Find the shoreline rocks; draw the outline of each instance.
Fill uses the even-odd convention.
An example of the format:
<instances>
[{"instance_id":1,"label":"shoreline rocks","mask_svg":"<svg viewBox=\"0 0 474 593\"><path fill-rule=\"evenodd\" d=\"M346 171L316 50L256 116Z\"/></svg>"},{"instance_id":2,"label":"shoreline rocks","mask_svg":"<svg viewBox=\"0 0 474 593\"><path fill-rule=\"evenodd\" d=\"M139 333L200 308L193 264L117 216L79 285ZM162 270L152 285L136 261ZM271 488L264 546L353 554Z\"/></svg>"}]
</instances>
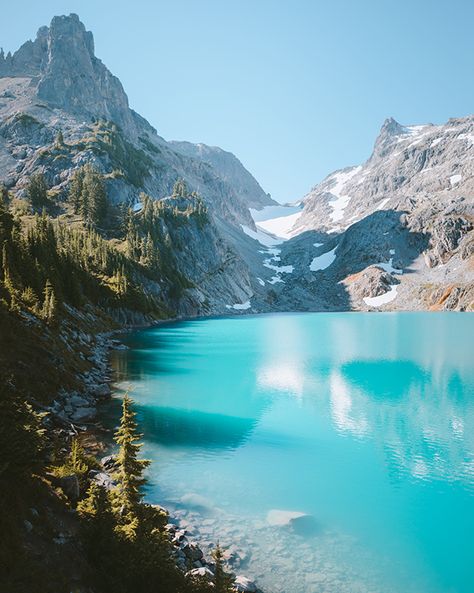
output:
<instances>
[{"instance_id":1,"label":"shoreline rocks","mask_svg":"<svg viewBox=\"0 0 474 593\"><path fill-rule=\"evenodd\" d=\"M116 338L111 338L115 332L100 333L95 336L76 331L72 336L73 342L85 345L91 349L91 354L86 357L92 366L88 371L81 373L78 377L83 386L83 390L70 392L61 391L48 410L52 416L71 426L70 434L77 434L77 430L86 431L88 425L96 419L98 403L111 397L112 370L109 359L110 350L126 350L127 346L123 344ZM189 576L199 576L210 580L214 579L215 563L207 558L199 542L199 530L194 528L178 511L173 515L165 508L153 503L153 507L163 511L169 517L165 529L172 545L174 559L179 569ZM235 570L245 563L248 554L234 546L223 547L223 557L228 570L235 580L234 591L254 593L260 591L252 580L245 576L236 574ZM116 458L113 454L104 456L100 461L102 470L91 470L89 477L95 482L107 489L111 489L116 485L112 475L116 465ZM208 502L194 494L188 498L183 497L181 504L189 509L206 507ZM75 498L78 494L73 484L68 485L71 497ZM209 551L215 547L215 542L206 542Z\"/></svg>"}]
</instances>

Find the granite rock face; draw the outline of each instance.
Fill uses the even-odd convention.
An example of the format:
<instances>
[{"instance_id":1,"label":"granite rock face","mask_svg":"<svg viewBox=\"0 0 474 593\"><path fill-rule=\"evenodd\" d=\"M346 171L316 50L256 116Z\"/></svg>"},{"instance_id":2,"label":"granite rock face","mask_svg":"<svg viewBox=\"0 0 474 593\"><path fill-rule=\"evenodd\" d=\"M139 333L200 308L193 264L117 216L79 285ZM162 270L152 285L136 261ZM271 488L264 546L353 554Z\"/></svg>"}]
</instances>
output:
<instances>
[{"instance_id":1,"label":"granite rock face","mask_svg":"<svg viewBox=\"0 0 474 593\"><path fill-rule=\"evenodd\" d=\"M371 284L376 280L370 266L382 263L389 274L391 268L397 268L396 276L399 286L393 300L382 305L382 309L426 309L433 308L473 310L474 268L472 254L474 219L474 116L450 120L444 125L403 126L391 118L386 120L375 143L372 156L362 165L345 168L329 175L303 198L303 212L296 222L292 232L295 237L285 245L286 261L296 266L296 275L304 271L304 280L298 288L284 287L285 300L291 300L291 293L306 293L297 297L317 307L352 309L368 309L363 297L374 296ZM333 248L337 244L336 256L331 265L310 275L306 270L312 258ZM450 287L450 299L440 297ZM316 239L319 244L316 249L312 244ZM384 284L377 281L378 290ZM320 293L323 285L326 296Z\"/></svg>"},{"instance_id":2,"label":"granite rock face","mask_svg":"<svg viewBox=\"0 0 474 593\"><path fill-rule=\"evenodd\" d=\"M212 166L215 170L219 172L220 177L225 180L233 187L237 194L246 205L251 208L258 209L277 204L269 194L265 193L257 181L244 167L236 156L218 147L210 146L201 143L195 144L188 142L182 142L174 141L170 143L176 150L184 154L200 160Z\"/></svg>"},{"instance_id":3,"label":"granite rock face","mask_svg":"<svg viewBox=\"0 0 474 593\"><path fill-rule=\"evenodd\" d=\"M129 108L127 97L119 80L114 76L109 71L94 54L94 42L92 33L87 31L77 15L73 14L67 16L59 16L52 19L50 27L41 27L34 42L28 41L14 54L0 60L0 76L30 76L38 78L36 93L39 98L70 113L93 116L113 121L129 132L133 132L134 128L133 116Z\"/></svg>"},{"instance_id":4,"label":"granite rock face","mask_svg":"<svg viewBox=\"0 0 474 593\"><path fill-rule=\"evenodd\" d=\"M203 147L165 141L147 121L129 108L127 96L120 82L95 55L93 37L75 14L67 16L54 17L49 27L41 27L34 41L28 41L12 55L0 55L0 181L19 199L25 198L28 179L33 172L42 171L51 189L60 201L66 199L71 177L77 167L89 163L105 175L108 197L111 202L139 208L142 191L155 200L167 200L177 179L184 179L190 191L198 191L209 210L209 223L203 228L163 229L178 248L174 251L175 264L192 286L184 291L178 309L184 315L228 312L227 306L248 300L253 294L250 263L239 251L240 245L247 246L244 252L252 253L253 243L242 231L241 225L256 229L248 207L274 203L233 154L214 147L203 151ZM60 130L63 136L63 145L58 147L55 142ZM149 290L161 290L150 285Z\"/></svg>"}]
</instances>

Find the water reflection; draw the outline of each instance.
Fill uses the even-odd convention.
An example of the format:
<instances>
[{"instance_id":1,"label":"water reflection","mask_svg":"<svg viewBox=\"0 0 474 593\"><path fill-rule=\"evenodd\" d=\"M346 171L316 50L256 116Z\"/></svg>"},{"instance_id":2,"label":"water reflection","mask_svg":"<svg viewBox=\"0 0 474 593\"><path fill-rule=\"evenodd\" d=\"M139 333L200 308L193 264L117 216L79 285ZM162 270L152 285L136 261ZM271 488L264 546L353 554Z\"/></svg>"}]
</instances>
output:
<instances>
[{"instance_id":1,"label":"water reflection","mask_svg":"<svg viewBox=\"0 0 474 593\"><path fill-rule=\"evenodd\" d=\"M387 593L472 593L474 577L470 562L470 532L474 531L474 384L472 342L474 317L453 315L318 314L267 316L187 322L128 336L130 351L118 352L115 361L120 377L131 382L146 446L145 454L158 462L152 465L150 495L174 502L193 491L235 517L228 519L232 542L238 526L246 550L252 541L251 569L268 576L268 584L287 593L377 591ZM289 545L261 521L270 508L302 512L309 517ZM375 578L378 586L369 586L369 573ZM227 519L219 517L219 533ZM290 589L285 576L291 575Z\"/></svg>"},{"instance_id":2,"label":"water reflection","mask_svg":"<svg viewBox=\"0 0 474 593\"><path fill-rule=\"evenodd\" d=\"M365 416L365 411L362 406L354 407L353 398L350 388L340 372L335 371L330 374L330 388L331 414L334 422L339 430L349 432L356 436L364 436L369 430L368 420Z\"/></svg>"},{"instance_id":3,"label":"water reflection","mask_svg":"<svg viewBox=\"0 0 474 593\"><path fill-rule=\"evenodd\" d=\"M330 389L331 415L338 430L347 431L358 437L364 436L372 438L391 453L385 458L391 476L396 472L407 473L419 480L460 480L472 488L472 477L471 466L474 459L474 403L469 385L461 382L458 369L437 366L437 372L431 372L410 361L359 361L346 362L330 375ZM427 364L426 356L423 363Z\"/></svg>"}]
</instances>

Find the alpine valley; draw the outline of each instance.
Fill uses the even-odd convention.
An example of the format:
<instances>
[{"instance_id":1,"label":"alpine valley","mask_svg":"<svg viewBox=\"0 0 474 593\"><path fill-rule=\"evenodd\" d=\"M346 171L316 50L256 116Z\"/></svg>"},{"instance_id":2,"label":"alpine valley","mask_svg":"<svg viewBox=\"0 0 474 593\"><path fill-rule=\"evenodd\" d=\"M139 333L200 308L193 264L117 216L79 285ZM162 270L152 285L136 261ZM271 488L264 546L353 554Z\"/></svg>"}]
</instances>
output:
<instances>
[{"instance_id":1,"label":"alpine valley","mask_svg":"<svg viewBox=\"0 0 474 593\"><path fill-rule=\"evenodd\" d=\"M99 569L84 550L75 505L84 492L82 481L69 480L65 458L81 444L89 453L104 454L106 438L94 424L98 402L110 395L109 349L121 347L111 333L176 318L298 311L474 311L474 116L452 119L442 125L402 125L390 118L385 121L367 162L331 173L303 197L283 206L272 199L232 153L208 145L165 140L144 117L131 109L121 83L95 55L93 37L75 14L56 17L13 54L0 52L0 320L1 418L12 418L0 432L1 527L13 543L0 546L0 564L9 567L8 591L28 590L24 566L32 567L43 591L85 591L118 591L129 567L126 559L137 553L129 530L134 521L121 525L124 536L113 562L107 557ZM207 591L206 577L219 574L220 559L205 563L199 550L187 544L186 552L171 527L178 559L194 560L196 582L183 582L169 567L169 591ZM88 474L108 483L111 459L96 466L84 452ZM151 575L141 566L143 582L134 590L146 591ZM117 570L116 581L103 584L100 574ZM24 519L20 530L11 519L8 506ZM241 591L255 591L243 576L236 582ZM163 510L156 510L162 530L167 521ZM50 543L63 536L63 547ZM54 568L54 583L46 574Z\"/></svg>"}]
</instances>

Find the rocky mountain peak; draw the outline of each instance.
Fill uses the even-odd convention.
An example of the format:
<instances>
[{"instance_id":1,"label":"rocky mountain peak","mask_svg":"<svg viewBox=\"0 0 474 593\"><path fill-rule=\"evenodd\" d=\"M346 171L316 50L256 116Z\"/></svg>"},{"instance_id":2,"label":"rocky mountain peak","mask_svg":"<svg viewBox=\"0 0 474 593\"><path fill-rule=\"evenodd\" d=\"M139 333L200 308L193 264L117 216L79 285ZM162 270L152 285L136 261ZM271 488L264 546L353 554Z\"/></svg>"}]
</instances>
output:
<instances>
[{"instance_id":1,"label":"rocky mountain peak","mask_svg":"<svg viewBox=\"0 0 474 593\"><path fill-rule=\"evenodd\" d=\"M384 122L381 128L378 136L375 142L372 158L377 157L383 157L400 135L408 133L407 129L392 117L388 117Z\"/></svg>"},{"instance_id":2,"label":"rocky mountain peak","mask_svg":"<svg viewBox=\"0 0 474 593\"><path fill-rule=\"evenodd\" d=\"M385 120L381 128L380 135L384 134L385 135L397 135L401 134L405 132L405 127L398 122L392 117L385 118Z\"/></svg>"},{"instance_id":3,"label":"rocky mountain peak","mask_svg":"<svg viewBox=\"0 0 474 593\"><path fill-rule=\"evenodd\" d=\"M92 33L87 30L75 13L68 16L57 16L53 18L49 27L41 27L34 41L27 41L12 55L0 56L0 77L33 77L37 81L36 92L39 98L70 113L78 114L86 119L93 117L111 120L133 135L135 129L134 118L128 104L128 99L120 82L94 54L94 42Z\"/></svg>"}]
</instances>

